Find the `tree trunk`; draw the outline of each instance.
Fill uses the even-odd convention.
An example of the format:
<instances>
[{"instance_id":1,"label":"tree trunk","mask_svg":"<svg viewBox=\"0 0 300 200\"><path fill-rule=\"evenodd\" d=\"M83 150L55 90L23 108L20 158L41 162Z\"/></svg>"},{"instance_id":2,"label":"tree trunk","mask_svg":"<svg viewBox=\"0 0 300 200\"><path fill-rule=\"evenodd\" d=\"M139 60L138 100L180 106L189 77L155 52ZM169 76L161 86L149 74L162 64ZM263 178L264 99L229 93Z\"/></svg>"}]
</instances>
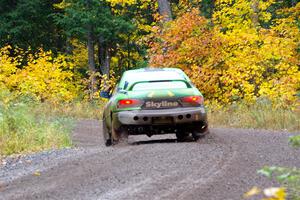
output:
<instances>
[{"instance_id":1,"label":"tree trunk","mask_svg":"<svg viewBox=\"0 0 300 200\"><path fill-rule=\"evenodd\" d=\"M95 93L97 89L96 79L95 72L96 74L95 58L94 37L94 30L92 24L87 24L87 35L88 61L89 70L91 74L90 75L90 99L92 99L94 94ZM91 9L91 0L86 0L88 10L89 9Z\"/></svg>"},{"instance_id":2,"label":"tree trunk","mask_svg":"<svg viewBox=\"0 0 300 200\"><path fill-rule=\"evenodd\" d=\"M252 18L253 25L255 28L259 28L259 15L258 17L259 13L259 0L254 0L252 6L253 13Z\"/></svg>"},{"instance_id":3,"label":"tree trunk","mask_svg":"<svg viewBox=\"0 0 300 200\"><path fill-rule=\"evenodd\" d=\"M94 52L95 53L93 38L93 30L91 26L89 26L88 31L87 37L88 55L88 64L91 75L90 80L91 81L90 85L90 89L91 93L90 97L91 99L93 95L97 89L96 84L96 80L95 74L96 72Z\"/></svg>"},{"instance_id":4,"label":"tree trunk","mask_svg":"<svg viewBox=\"0 0 300 200\"><path fill-rule=\"evenodd\" d=\"M96 72L95 61L94 53L95 53L93 38L92 30L90 30L89 29L87 38L88 42L88 62L90 71L95 72Z\"/></svg>"},{"instance_id":5,"label":"tree trunk","mask_svg":"<svg viewBox=\"0 0 300 200\"><path fill-rule=\"evenodd\" d=\"M98 59L100 67L101 74L103 75L107 75L107 77L109 77L110 67L111 56L110 53L109 48L105 43L102 37L100 35L98 42Z\"/></svg>"},{"instance_id":6,"label":"tree trunk","mask_svg":"<svg viewBox=\"0 0 300 200\"><path fill-rule=\"evenodd\" d=\"M130 51L130 35L128 35L127 42L127 49L128 47L127 52L127 70L131 69L130 68L130 56L131 58Z\"/></svg>"},{"instance_id":7,"label":"tree trunk","mask_svg":"<svg viewBox=\"0 0 300 200\"><path fill-rule=\"evenodd\" d=\"M106 74L109 79L110 73L110 67L111 57L110 53L109 48L106 48L106 53L104 54L106 54L104 62L103 70L104 74Z\"/></svg>"},{"instance_id":8,"label":"tree trunk","mask_svg":"<svg viewBox=\"0 0 300 200\"><path fill-rule=\"evenodd\" d=\"M111 55L109 49L109 47L103 42L102 37L99 37L98 44L98 60L99 62L101 75L106 75L106 76L109 80L110 76L110 69ZM106 79L101 79L101 89L107 92L110 92L112 88L111 87L105 80L108 80Z\"/></svg>"},{"instance_id":9,"label":"tree trunk","mask_svg":"<svg viewBox=\"0 0 300 200\"><path fill-rule=\"evenodd\" d=\"M65 44L65 50L64 50L66 54L71 55L73 51L73 49L72 45L70 41L70 38L67 38Z\"/></svg>"},{"instance_id":10,"label":"tree trunk","mask_svg":"<svg viewBox=\"0 0 300 200\"><path fill-rule=\"evenodd\" d=\"M105 47L103 38L100 36L98 40L98 60L100 68L100 71L102 75L104 74L103 69L105 59L106 55L105 57L106 51L106 47Z\"/></svg>"},{"instance_id":11,"label":"tree trunk","mask_svg":"<svg viewBox=\"0 0 300 200\"><path fill-rule=\"evenodd\" d=\"M170 4L169 0L158 0L158 7L160 15L163 17L163 21L166 22L171 21L172 19L172 13Z\"/></svg>"}]
</instances>

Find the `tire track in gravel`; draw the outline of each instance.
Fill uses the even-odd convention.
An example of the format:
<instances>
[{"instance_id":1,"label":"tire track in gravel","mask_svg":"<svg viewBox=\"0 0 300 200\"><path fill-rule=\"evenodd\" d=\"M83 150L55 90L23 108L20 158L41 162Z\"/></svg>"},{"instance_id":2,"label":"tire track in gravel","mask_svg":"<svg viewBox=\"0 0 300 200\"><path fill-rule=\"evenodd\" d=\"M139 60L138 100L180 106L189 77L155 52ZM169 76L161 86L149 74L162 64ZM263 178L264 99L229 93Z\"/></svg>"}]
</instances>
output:
<instances>
[{"instance_id":1,"label":"tire track in gravel","mask_svg":"<svg viewBox=\"0 0 300 200\"><path fill-rule=\"evenodd\" d=\"M270 186L274 183L256 174L256 170L265 165L271 165L296 166L300 164L299 150L290 149L287 145L288 133L234 129L211 129L212 134L197 142L176 143L173 135L157 136L149 139L145 136L130 137L129 144L112 147L104 147L99 122L87 120L79 122L73 134L75 147L83 149L80 154L71 155L69 159L50 159L48 166L38 177L30 174L15 179L7 184L3 191L0 191L0 199L89 199L110 200L123 199L127 200L142 199L198 199L208 200L229 199L241 199L241 195L253 186Z\"/></svg>"}]
</instances>

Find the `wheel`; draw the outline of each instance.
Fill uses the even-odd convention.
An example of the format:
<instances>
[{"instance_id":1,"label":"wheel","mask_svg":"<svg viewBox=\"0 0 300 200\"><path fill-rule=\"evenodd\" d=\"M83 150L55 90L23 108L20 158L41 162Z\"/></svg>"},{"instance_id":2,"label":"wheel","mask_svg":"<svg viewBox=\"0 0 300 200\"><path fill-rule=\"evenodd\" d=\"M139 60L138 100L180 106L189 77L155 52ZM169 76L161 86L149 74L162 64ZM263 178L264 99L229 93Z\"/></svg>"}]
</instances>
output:
<instances>
[{"instance_id":1,"label":"wheel","mask_svg":"<svg viewBox=\"0 0 300 200\"><path fill-rule=\"evenodd\" d=\"M200 138L204 138L205 136L206 135L196 133L192 133L192 136L195 141L198 141Z\"/></svg>"},{"instance_id":2,"label":"wheel","mask_svg":"<svg viewBox=\"0 0 300 200\"><path fill-rule=\"evenodd\" d=\"M102 127L104 142L106 146L111 146L113 144L112 141L111 133L109 131L106 125L106 122L104 118L102 122Z\"/></svg>"},{"instance_id":3,"label":"wheel","mask_svg":"<svg viewBox=\"0 0 300 200\"><path fill-rule=\"evenodd\" d=\"M111 136L111 141L112 145L114 145L122 143L127 143L128 141L128 134L127 130L126 130L122 128L116 129L113 121L112 120Z\"/></svg>"},{"instance_id":4,"label":"wheel","mask_svg":"<svg viewBox=\"0 0 300 200\"><path fill-rule=\"evenodd\" d=\"M183 142L187 139L188 135L187 133L180 131L176 133L176 137L178 142Z\"/></svg>"}]
</instances>

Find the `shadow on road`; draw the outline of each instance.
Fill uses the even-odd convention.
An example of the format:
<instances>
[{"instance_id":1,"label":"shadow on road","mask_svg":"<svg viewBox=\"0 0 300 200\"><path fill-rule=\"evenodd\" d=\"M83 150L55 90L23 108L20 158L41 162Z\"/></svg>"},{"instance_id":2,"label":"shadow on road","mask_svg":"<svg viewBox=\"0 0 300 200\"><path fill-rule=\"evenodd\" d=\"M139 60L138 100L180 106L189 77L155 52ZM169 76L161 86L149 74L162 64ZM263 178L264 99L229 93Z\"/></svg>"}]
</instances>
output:
<instances>
[{"instance_id":1,"label":"shadow on road","mask_svg":"<svg viewBox=\"0 0 300 200\"><path fill-rule=\"evenodd\" d=\"M183 142L177 142L177 140L175 139L158 139L142 141L137 141L131 142L128 144L133 145L143 145L148 144L163 143L182 143L191 142L195 142L192 138L188 138Z\"/></svg>"}]
</instances>

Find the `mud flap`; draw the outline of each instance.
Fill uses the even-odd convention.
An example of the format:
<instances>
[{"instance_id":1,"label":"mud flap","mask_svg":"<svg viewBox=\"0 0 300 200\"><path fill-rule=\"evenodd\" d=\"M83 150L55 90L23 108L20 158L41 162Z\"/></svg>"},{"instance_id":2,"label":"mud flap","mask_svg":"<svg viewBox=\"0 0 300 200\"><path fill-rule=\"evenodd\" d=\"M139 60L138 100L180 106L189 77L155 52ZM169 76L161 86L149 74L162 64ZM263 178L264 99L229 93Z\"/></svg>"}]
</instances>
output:
<instances>
[{"instance_id":1,"label":"mud flap","mask_svg":"<svg viewBox=\"0 0 300 200\"><path fill-rule=\"evenodd\" d=\"M110 133L106 125L106 122L103 118L102 125L102 130L104 142L106 146L111 146L112 144L111 134Z\"/></svg>"}]
</instances>

